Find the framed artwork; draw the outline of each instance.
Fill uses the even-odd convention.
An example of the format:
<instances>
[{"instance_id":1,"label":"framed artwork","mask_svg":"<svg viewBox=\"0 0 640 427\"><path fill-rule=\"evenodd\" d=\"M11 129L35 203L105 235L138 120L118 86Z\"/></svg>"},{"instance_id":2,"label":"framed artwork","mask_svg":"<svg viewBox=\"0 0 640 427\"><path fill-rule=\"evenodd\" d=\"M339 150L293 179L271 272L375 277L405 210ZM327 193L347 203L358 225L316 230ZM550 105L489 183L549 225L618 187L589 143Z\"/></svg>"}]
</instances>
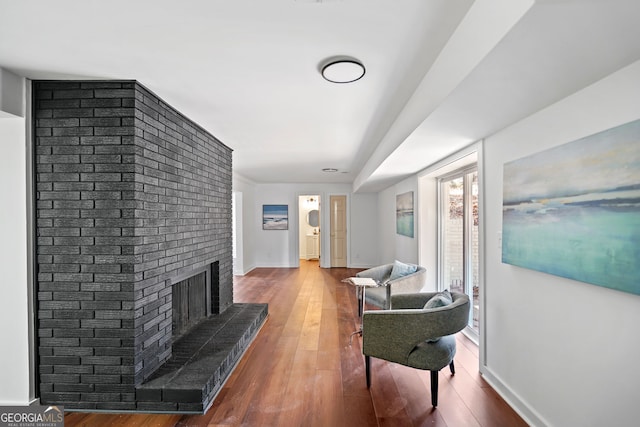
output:
<instances>
[{"instance_id":1,"label":"framed artwork","mask_svg":"<svg viewBox=\"0 0 640 427\"><path fill-rule=\"evenodd\" d=\"M263 230L288 230L288 205L263 205L262 226Z\"/></svg>"},{"instance_id":2,"label":"framed artwork","mask_svg":"<svg viewBox=\"0 0 640 427\"><path fill-rule=\"evenodd\" d=\"M413 238L414 236L414 216L413 191L396 195L396 232L398 234Z\"/></svg>"},{"instance_id":3,"label":"framed artwork","mask_svg":"<svg viewBox=\"0 0 640 427\"><path fill-rule=\"evenodd\" d=\"M640 294L640 197L640 119L509 163L504 164L502 262L635 294Z\"/></svg>"}]
</instances>

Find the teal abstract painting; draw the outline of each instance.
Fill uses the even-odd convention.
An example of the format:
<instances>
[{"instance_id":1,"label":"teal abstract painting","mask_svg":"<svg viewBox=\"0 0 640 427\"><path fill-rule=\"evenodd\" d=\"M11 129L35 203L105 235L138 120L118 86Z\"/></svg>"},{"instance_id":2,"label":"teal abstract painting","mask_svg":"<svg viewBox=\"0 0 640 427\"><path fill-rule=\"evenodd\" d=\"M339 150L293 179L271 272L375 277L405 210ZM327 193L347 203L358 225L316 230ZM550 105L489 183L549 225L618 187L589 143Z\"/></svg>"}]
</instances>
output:
<instances>
[{"instance_id":1,"label":"teal abstract painting","mask_svg":"<svg viewBox=\"0 0 640 427\"><path fill-rule=\"evenodd\" d=\"M635 294L640 294L640 119L509 163L504 164L502 262Z\"/></svg>"},{"instance_id":2,"label":"teal abstract painting","mask_svg":"<svg viewBox=\"0 0 640 427\"><path fill-rule=\"evenodd\" d=\"M407 192L402 194L396 195L396 230L398 234L413 238L414 236L414 215L413 192Z\"/></svg>"}]
</instances>

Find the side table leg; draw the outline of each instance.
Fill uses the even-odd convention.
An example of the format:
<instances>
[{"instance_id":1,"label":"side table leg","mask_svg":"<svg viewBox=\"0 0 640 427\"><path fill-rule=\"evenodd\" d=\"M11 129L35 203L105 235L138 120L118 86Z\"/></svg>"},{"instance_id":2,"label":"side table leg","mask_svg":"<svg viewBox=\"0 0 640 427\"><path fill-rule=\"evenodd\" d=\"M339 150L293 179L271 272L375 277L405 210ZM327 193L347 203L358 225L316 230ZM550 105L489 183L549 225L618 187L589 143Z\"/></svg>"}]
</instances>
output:
<instances>
[{"instance_id":1,"label":"side table leg","mask_svg":"<svg viewBox=\"0 0 640 427\"><path fill-rule=\"evenodd\" d=\"M350 335L349 342L349 346L353 345L352 344L352 342L353 336L357 334L358 335L362 336L362 329L355 331Z\"/></svg>"},{"instance_id":2,"label":"side table leg","mask_svg":"<svg viewBox=\"0 0 640 427\"><path fill-rule=\"evenodd\" d=\"M354 332L350 335L349 342L349 346L351 346L353 337L355 334L362 336L363 330L363 320L362 318L364 313L365 305L365 293L366 287L362 286L361 289L362 305L358 308L362 311L360 311L360 316L361 322L360 329Z\"/></svg>"}]
</instances>

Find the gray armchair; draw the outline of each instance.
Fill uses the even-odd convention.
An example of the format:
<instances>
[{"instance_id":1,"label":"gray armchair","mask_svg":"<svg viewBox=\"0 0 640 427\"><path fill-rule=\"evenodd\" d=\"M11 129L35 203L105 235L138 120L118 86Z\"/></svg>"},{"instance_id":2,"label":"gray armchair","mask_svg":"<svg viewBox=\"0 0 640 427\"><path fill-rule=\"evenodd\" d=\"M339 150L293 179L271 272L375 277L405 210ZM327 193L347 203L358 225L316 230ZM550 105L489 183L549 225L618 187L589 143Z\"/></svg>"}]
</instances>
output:
<instances>
[{"instance_id":1,"label":"gray armchair","mask_svg":"<svg viewBox=\"0 0 640 427\"><path fill-rule=\"evenodd\" d=\"M384 309L389 309L392 295L420 292L426 281L426 268L418 266L417 272L389 281L394 264L390 263L359 272L355 275L358 277L364 277L371 278L381 283L388 282L386 286L374 288L368 288L365 293L366 297L365 302ZM360 302L359 307L362 307L361 300L361 293L359 293L358 298ZM359 308L359 316L360 312L361 308Z\"/></svg>"},{"instance_id":2,"label":"gray armchair","mask_svg":"<svg viewBox=\"0 0 640 427\"><path fill-rule=\"evenodd\" d=\"M419 369L431 371L431 386L432 406L437 407L438 385L438 372L449 364L452 375L456 373L453 361L456 351L456 338L452 335L465 328L468 322L470 305L469 297L463 293L451 292L453 303L446 306L428 309L423 308L426 302L437 293L424 293L396 295L392 297L392 310L372 310L363 312L363 352L365 359L366 383L370 387L370 356Z\"/></svg>"}]
</instances>

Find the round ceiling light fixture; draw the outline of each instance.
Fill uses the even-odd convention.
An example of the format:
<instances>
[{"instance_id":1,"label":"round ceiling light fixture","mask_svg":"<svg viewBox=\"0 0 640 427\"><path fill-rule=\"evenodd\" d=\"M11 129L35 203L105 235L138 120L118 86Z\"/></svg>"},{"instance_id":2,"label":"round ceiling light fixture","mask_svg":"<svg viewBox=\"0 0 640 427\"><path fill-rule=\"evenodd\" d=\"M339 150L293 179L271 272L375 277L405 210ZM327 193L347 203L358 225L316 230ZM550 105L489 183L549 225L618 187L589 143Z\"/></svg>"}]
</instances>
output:
<instances>
[{"instance_id":1,"label":"round ceiling light fixture","mask_svg":"<svg viewBox=\"0 0 640 427\"><path fill-rule=\"evenodd\" d=\"M333 83L349 83L354 82L362 78L366 72L364 65L357 59L349 57L333 57L324 62L320 69L322 77L326 80Z\"/></svg>"},{"instance_id":2,"label":"round ceiling light fixture","mask_svg":"<svg viewBox=\"0 0 640 427\"><path fill-rule=\"evenodd\" d=\"M338 169L334 168L323 168L322 171L325 172L329 173L333 173L338 171Z\"/></svg>"}]
</instances>

